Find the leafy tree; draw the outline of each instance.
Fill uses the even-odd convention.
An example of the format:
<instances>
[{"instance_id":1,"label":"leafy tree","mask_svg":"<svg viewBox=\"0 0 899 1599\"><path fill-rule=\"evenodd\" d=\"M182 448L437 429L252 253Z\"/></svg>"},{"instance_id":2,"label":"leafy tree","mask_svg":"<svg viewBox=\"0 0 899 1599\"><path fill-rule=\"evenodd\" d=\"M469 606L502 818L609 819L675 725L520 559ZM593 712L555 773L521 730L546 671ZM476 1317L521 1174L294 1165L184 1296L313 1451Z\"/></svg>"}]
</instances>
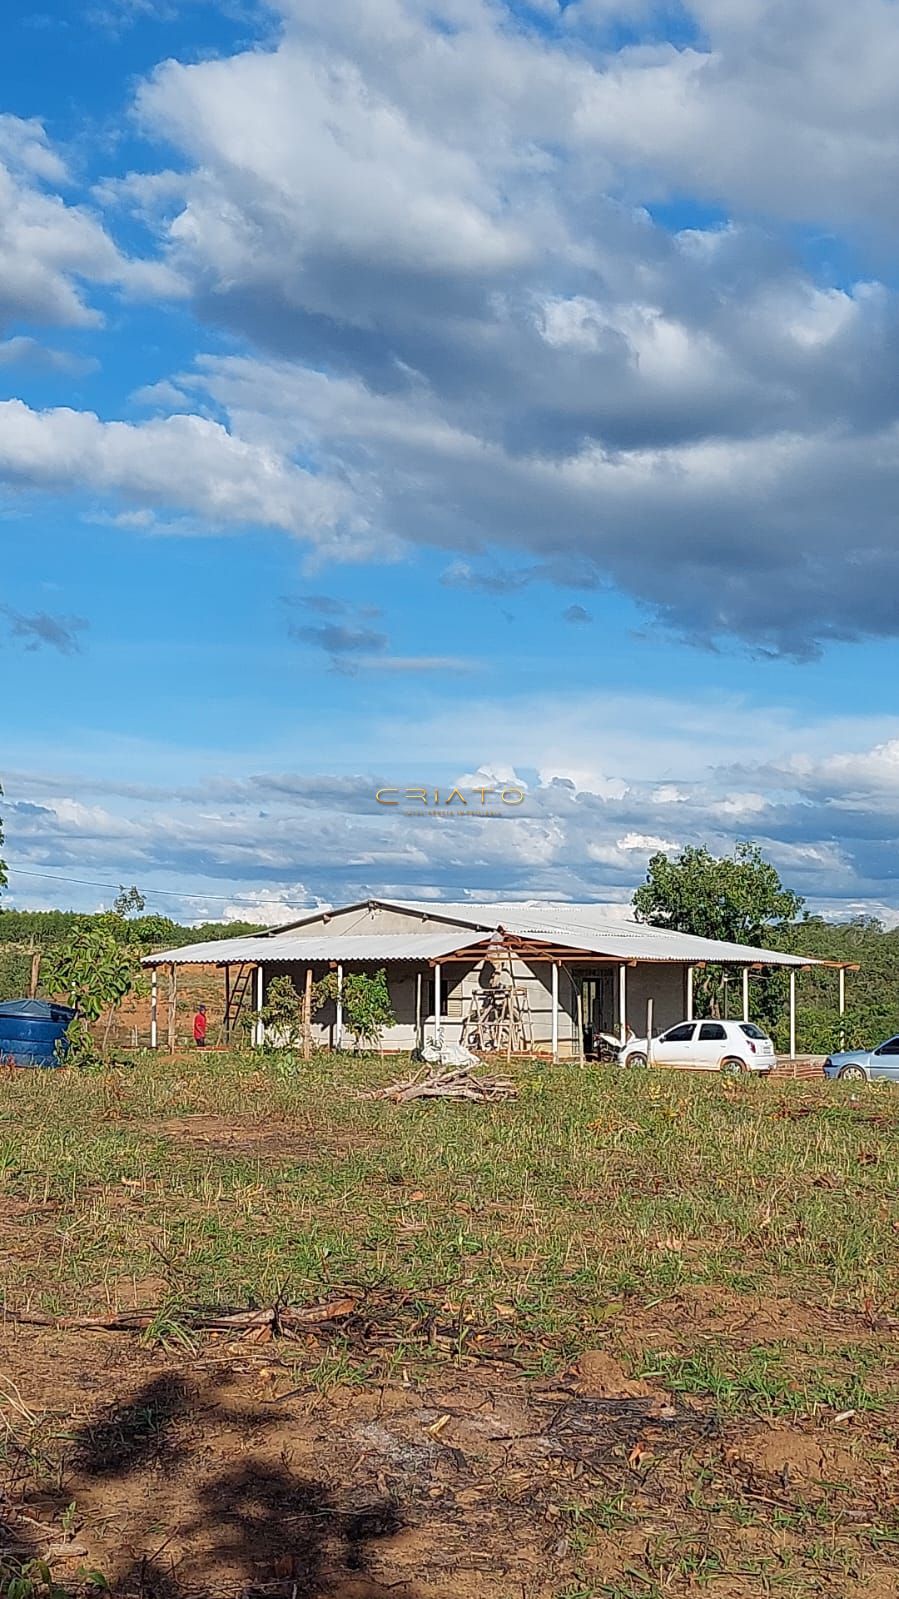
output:
<instances>
[{"instance_id":1,"label":"leafy tree","mask_svg":"<svg viewBox=\"0 0 899 1599\"><path fill-rule=\"evenodd\" d=\"M345 1023L352 1035L357 1049L363 1044L372 1047L379 1045L384 1028L395 1024L396 1020L389 994L386 972L383 968L370 976L364 973L351 973L345 976L343 986L343 1007Z\"/></svg>"},{"instance_id":2,"label":"leafy tree","mask_svg":"<svg viewBox=\"0 0 899 1599\"><path fill-rule=\"evenodd\" d=\"M344 1024L353 1037L356 1050L363 1044L373 1048L379 1044L384 1029L395 1024L396 1019L390 998L386 972L383 968L371 975L362 972L346 974L343 979L342 1000ZM313 1007L316 1011L329 1001L336 1001L338 992L337 973L331 971L316 984L313 994Z\"/></svg>"},{"instance_id":3,"label":"leafy tree","mask_svg":"<svg viewBox=\"0 0 899 1599\"><path fill-rule=\"evenodd\" d=\"M649 861L646 882L637 889L633 902L638 920L703 937L761 946L773 930L780 930L799 916L805 903L802 897L783 887L776 869L765 860L757 844L739 843L732 856L715 858L705 847L687 846L675 860L660 852Z\"/></svg>"},{"instance_id":4,"label":"leafy tree","mask_svg":"<svg viewBox=\"0 0 899 1599\"><path fill-rule=\"evenodd\" d=\"M64 992L77 1012L68 1030L70 1063L76 1065L93 1065L99 1056L91 1025L99 1021L104 1012L108 1013L104 1041L105 1045L113 1015L120 1002L133 988L138 972L134 951L118 936L115 916L93 918L93 922L74 931L68 941L56 949L47 979L51 991Z\"/></svg>"},{"instance_id":5,"label":"leafy tree","mask_svg":"<svg viewBox=\"0 0 899 1599\"><path fill-rule=\"evenodd\" d=\"M302 1001L290 976L284 975L273 979L267 989L266 1001L261 1013L267 1043L272 1047L292 1049L297 1047L303 1040L303 1024Z\"/></svg>"},{"instance_id":6,"label":"leafy tree","mask_svg":"<svg viewBox=\"0 0 899 1599\"><path fill-rule=\"evenodd\" d=\"M636 890L633 902L638 921L699 936L759 947L770 946L785 936L787 927L801 914L804 899L783 886L777 872L754 843L738 843L732 856L714 857L705 847L687 846L676 859L659 852L650 859L646 881ZM720 967L710 966L695 974L697 1008L719 1016L724 1003L726 973ZM754 1006L759 1018L774 1026L783 1004L783 983L775 975L754 984Z\"/></svg>"},{"instance_id":7,"label":"leafy tree","mask_svg":"<svg viewBox=\"0 0 899 1599\"><path fill-rule=\"evenodd\" d=\"M123 885L119 885L119 891L113 904L113 913L123 919L134 913L142 912L145 907L145 899L135 884L126 889Z\"/></svg>"}]
</instances>

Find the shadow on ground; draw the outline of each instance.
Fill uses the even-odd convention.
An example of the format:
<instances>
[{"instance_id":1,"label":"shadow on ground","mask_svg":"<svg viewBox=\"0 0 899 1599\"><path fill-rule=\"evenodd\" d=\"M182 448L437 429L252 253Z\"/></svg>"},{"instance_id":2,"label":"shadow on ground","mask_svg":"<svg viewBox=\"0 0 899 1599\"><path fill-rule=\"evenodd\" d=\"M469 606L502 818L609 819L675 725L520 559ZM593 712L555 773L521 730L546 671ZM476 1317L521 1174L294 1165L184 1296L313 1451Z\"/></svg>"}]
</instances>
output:
<instances>
[{"instance_id":1,"label":"shadow on ground","mask_svg":"<svg viewBox=\"0 0 899 1599\"><path fill-rule=\"evenodd\" d=\"M177 1374L163 1374L147 1381L123 1403L109 1403L71 1435L71 1489L82 1500L92 1484L115 1487L110 1513L133 1477L158 1483L161 1492L130 1499L132 1522L126 1542L132 1546L147 1545L155 1516L171 1527L171 1518L161 1516L165 1479L182 1491L188 1477L193 1491L184 1495L176 1531L161 1539L158 1549L124 1558L121 1568L110 1575L115 1592L150 1599L196 1599L204 1590L203 1566L216 1578L207 1591L310 1599L372 1599L390 1592L394 1599L419 1599L407 1584L378 1585L368 1569L371 1546L397 1536L405 1526L399 1505L388 1492L364 1503L340 1504L328 1484L294 1471L286 1457L272 1463L254 1455L205 1472L203 1435L217 1418L206 1399L199 1412L189 1384ZM259 1431L258 1412L225 1410L218 1417L231 1429L242 1425L248 1434Z\"/></svg>"}]
</instances>

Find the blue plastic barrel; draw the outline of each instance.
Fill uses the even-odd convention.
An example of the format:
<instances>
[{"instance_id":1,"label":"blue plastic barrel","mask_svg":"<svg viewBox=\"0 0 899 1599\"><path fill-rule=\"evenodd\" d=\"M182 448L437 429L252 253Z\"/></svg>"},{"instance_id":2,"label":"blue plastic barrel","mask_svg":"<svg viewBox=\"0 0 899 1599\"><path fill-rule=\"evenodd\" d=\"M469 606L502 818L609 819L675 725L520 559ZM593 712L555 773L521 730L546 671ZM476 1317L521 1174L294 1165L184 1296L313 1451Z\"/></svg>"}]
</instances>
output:
<instances>
[{"instance_id":1,"label":"blue plastic barrel","mask_svg":"<svg viewBox=\"0 0 899 1599\"><path fill-rule=\"evenodd\" d=\"M66 1030L76 1011L67 1006L35 999L20 1000L0 1001L0 1063L10 1063L25 1067L53 1068L61 1064L60 1055L67 1049Z\"/></svg>"}]
</instances>

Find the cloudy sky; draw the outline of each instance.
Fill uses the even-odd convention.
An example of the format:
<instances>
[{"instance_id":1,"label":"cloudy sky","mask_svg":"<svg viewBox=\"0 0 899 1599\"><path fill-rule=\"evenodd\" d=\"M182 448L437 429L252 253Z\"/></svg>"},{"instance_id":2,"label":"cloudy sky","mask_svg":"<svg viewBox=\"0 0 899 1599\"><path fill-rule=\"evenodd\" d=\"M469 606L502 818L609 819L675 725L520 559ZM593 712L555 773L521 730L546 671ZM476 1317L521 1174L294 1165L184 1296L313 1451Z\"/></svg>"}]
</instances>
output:
<instances>
[{"instance_id":1,"label":"cloudy sky","mask_svg":"<svg viewBox=\"0 0 899 1599\"><path fill-rule=\"evenodd\" d=\"M899 281L899 6L887 0L682 0L272 0L37 0L3 20L0 56L0 647L4 682L3 815L12 904L94 906L135 881L153 908L184 916L260 914L368 893L628 898L653 849L754 838L817 909L899 918ZM520 782L526 803L500 818L411 818L375 804L377 784L469 784Z\"/></svg>"}]
</instances>

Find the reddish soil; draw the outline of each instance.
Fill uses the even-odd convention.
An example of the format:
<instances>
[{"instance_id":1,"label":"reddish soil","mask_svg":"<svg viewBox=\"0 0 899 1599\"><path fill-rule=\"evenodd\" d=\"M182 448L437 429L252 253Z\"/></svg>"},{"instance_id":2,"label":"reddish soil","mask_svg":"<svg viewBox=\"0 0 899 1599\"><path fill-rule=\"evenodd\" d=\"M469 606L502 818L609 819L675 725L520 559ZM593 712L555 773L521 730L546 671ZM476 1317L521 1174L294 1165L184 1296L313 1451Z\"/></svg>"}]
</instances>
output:
<instances>
[{"instance_id":1,"label":"reddish soil","mask_svg":"<svg viewBox=\"0 0 899 1599\"><path fill-rule=\"evenodd\" d=\"M118 1594L150 1599L268 1595L290 1599L551 1599L565 1592L623 1582L629 1568L648 1572L662 1547L725 1546L735 1573L777 1548L787 1557L800 1535L757 1522L773 1503L794 1512L826 1501L835 1523L874 1521L897 1496L896 1465L830 1422L799 1427L720 1419L709 1406L677 1399L633 1380L602 1350L587 1351L558 1382L530 1380L492 1364L434 1367L383 1384L318 1391L295 1365L282 1363L280 1348L207 1337L198 1356L148 1351L130 1334L54 1330L6 1324L0 1328L0 1412L10 1428L0 1509L7 1547L50 1557L56 1579L76 1584L79 1571L102 1570ZM875 1558L857 1583L793 1590L885 1599L895 1593L890 1560ZM713 1599L744 1599L769 1590L759 1578L723 1575L710 1589ZM610 1521L590 1523L590 1538L577 1542L575 1505L618 1505ZM724 1497L745 1507L740 1521L721 1521ZM664 1591L694 1592L677 1578ZM304 1359L295 1345L284 1359Z\"/></svg>"}]
</instances>

